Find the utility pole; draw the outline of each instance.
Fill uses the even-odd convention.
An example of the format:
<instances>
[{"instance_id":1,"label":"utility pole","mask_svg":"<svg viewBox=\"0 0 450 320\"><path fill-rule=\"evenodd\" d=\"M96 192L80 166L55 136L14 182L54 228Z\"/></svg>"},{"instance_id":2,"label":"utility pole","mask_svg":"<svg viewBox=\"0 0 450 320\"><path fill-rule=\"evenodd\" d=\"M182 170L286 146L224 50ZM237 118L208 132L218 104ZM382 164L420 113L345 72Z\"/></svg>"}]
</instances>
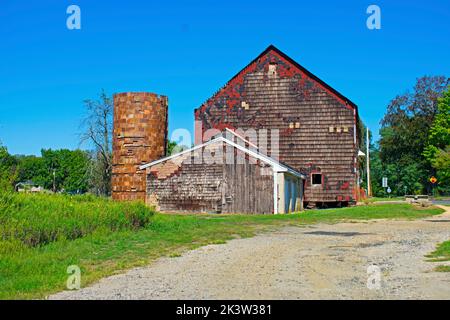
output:
<instances>
[{"instance_id":1,"label":"utility pole","mask_svg":"<svg viewBox=\"0 0 450 320\"><path fill-rule=\"evenodd\" d=\"M372 196L371 186L370 177L370 160L369 147L370 143L369 134L369 129L367 126L366 141L366 149L367 147L366 154L366 158L367 176L367 196L370 197Z\"/></svg>"}]
</instances>

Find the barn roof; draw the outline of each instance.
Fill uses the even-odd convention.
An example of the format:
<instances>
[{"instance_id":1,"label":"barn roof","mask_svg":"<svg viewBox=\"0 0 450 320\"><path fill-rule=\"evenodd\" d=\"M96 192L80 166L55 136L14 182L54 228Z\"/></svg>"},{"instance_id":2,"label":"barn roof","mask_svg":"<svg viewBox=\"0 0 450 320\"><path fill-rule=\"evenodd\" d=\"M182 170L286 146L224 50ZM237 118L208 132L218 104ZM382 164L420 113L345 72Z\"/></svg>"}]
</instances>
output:
<instances>
[{"instance_id":1,"label":"barn roof","mask_svg":"<svg viewBox=\"0 0 450 320\"><path fill-rule=\"evenodd\" d=\"M295 170L289 166L278 161L258 151L253 150L249 149L230 140L222 136L220 136L209 141L178 153L149 163L144 165L140 166L140 170L142 170L156 165L162 162L170 160L192 152L196 150L200 149L209 145L220 143L225 143L240 150L241 151L269 165L273 167L274 171L281 172L287 172L293 175L301 178L306 179L305 175ZM246 141L245 139L241 138L242 140Z\"/></svg>"},{"instance_id":2,"label":"barn roof","mask_svg":"<svg viewBox=\"0 0 450 320\"><path fill-rule=\"evenodd\" d=\"M273 45L269 45L265 50L234 76L220 89L211 97L208 101L215 97L220 90L224 88L237 77L243 74L254 64L262 57L268 53L273 51L292 65L310 78L315 81L327 91L333 95L344 104L351 107L357 111L357 105L349 99L335 89L319 78L297 62ZM199 108L194 109L194 113L195 112L208 102L203 103Z\"/></svg>"}]
</instances>

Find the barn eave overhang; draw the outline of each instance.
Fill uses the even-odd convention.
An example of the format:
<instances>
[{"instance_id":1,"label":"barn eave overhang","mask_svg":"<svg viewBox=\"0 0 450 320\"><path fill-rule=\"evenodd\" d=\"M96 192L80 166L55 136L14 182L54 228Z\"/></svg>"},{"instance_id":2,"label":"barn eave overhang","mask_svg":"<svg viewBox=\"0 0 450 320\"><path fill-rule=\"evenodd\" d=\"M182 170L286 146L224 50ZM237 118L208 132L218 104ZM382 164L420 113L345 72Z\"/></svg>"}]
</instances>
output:
<instances>
[{"instance_id":1,"label":"barn eave overhang","mask_svg":"<svg viewBox=\"0 0 450 320\"><path fill-rule=\"evenodd\" d=\"M204 143L170 156L166 157L160 159L140 166L140 170L143 170L149 168L158 164L169 160L174 159L183 155L191 153L197 150L205 147L209 145L220 143L225 143L236 148L253 157L271 166L275 172L285 172L293 175L302 179L306 179L305 175L279 162L274 159L267 156L259 152L251 150L240 145L223 137L219 137Z\"/></svg>"}]
</instances>

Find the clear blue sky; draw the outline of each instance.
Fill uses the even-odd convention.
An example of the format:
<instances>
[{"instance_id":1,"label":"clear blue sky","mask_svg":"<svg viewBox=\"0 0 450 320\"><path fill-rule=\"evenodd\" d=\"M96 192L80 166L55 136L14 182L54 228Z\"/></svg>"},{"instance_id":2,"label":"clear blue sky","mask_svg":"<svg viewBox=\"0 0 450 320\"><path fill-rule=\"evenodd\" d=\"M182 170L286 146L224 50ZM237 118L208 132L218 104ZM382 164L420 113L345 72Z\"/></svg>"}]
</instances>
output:
<instances>
[{"instance_id":1,"label":"clear blue sky","mask_svg":"<svg viewBox=\"0 0 450 320\"><path fill-rule=\"evenodd\" d=\"M95 97L102 87L109 93L128 91L149 91L167 95L169 99L169 114L170 130L193 127L193 109L198 106L269 45L273 44L356 103L359 107L361 117L373 131L378 132L380 120L389 101L396 95L412 87L417 77L425 75L450 75L450 4L449 0L407 1L324 1L243 1L136 1L51 0L33 1L0 0L0 140L13 154L39 154L41 148L78 148L79 121L83 116L83 99ZM366 29L366 9L371 3L381 7L382 29L373 31ZM82 30L71 30L66 29L66 9L71 3L81 7Z\"/></svg>"}]
</instances>

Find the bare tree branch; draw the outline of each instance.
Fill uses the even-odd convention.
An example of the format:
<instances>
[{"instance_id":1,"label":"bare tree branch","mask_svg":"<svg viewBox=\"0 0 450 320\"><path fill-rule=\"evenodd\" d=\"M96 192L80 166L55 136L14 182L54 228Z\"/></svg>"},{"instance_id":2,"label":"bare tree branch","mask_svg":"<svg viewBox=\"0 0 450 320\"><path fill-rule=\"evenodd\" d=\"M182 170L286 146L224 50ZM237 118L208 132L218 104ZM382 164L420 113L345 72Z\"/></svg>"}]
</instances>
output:
<instances>
[{"instance_id":1,"label":"bare tree branch","mask_svg":"<svg viewBox=\"0 0 450 320\"><path fill-rule=\"evenodd\" d=\"M92 184L97 193L105 195L109 195L111 190L110 179L111 179L112 163L112 132L113 100L102 90L97 100L85 100L84 103L86 111L86 116L82 121L80 126L82 130L80 137L80 143L89 142L95 150L92 157L92 162L97 162L92 166L91 175Z\"/></svg>"}]
</instances>

